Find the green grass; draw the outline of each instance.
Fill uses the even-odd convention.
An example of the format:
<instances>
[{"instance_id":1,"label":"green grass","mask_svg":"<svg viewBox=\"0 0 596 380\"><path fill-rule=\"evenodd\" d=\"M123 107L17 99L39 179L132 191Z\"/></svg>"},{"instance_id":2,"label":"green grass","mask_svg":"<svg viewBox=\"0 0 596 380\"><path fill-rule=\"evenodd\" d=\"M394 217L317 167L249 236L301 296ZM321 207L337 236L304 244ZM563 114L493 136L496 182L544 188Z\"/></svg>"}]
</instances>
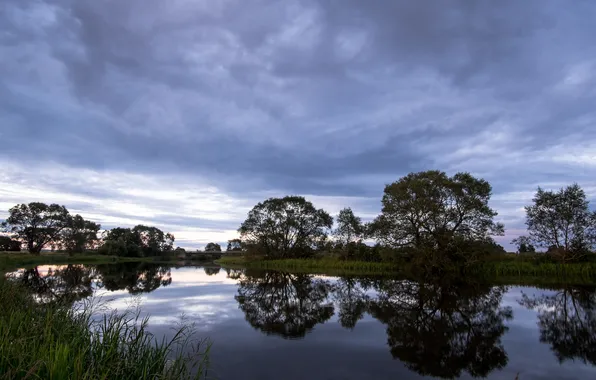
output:
<instances>
[{"instance_id":1,"label":"green grass","mask_svg":"<svg viewBox=\"0 0 596 380\"><path fill-rule=\"evenodd\" d=\"M171 340L157 340L147 330L147 319L140 319L138 313L108 314L99 319L93 320L90 303L84 308L74 309L67 305L48 304L44 305L35 302L26 290L11 282L0 278L0 373L0 379L107 379L177 379L200 378L205 375L209 346L200 340L195 345L194 331L191 326L181 326Z\"/></svg>"},{"instance_id":2,"label":"green grass","mask_svg":"<svg viewBox=\"0 0 596 380\"><path fill-rule=\"evenodd\" d=\"M407 275L411 272L407 265L402 265L380 262L348 261L330 258L318 259L292 259L276 260L248 259L238 256L221 258L216 263L225 267L238 268L251 268L281 270L291 272L308 272L318 274L341 275ZM489 277L495 280L499 278L514 280L518 283L524 282L524 278L535 280L540 279L555 282L568 279L574 282L589 283L596 283L596 263L577 263L573 264L539 263L526 260L507 257L500 260L491 260L469 268L464 271L468 275Z\"/></svg>"},{"instance_id":3,"label":"green grass","mask_svg":"<svg viewBox=\"0 0 596 380\"><path fill-rule=\"evenodd\" d=\"M395 274L399 272L399 268L394 265L389 263L385 263L358 261L348 261L329 258L321 259L294 259L268 260L248 259L238 256L232 257L224 257L214 262L224 267L237 268L241 267L246 268L280 270L292 272L306 272L316 274L341 275L380 275Z\"/></svg>"}]
</instances>

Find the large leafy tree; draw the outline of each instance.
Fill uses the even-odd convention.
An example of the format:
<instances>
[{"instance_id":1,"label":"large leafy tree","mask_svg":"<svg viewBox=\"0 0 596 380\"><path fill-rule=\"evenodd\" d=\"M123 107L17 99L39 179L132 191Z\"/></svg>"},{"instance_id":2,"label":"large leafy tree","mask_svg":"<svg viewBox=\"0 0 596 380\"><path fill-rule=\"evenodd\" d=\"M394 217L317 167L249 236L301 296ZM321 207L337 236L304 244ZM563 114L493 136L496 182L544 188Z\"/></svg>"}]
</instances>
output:
<instances>
[{"instance_id":1,"label":"large leafy tree","mask_svg":"<svg viewBox=\"0 0 596 380\"><path fill-rule=\"evenodd\" d=\"M134 227L132 231L139 236L141 249L145 256L153 256L165 252L173 251L174 236L169 233L165 233L157 227L153 227L140 225Z\"/></svg>"},{"instance_id":2,"label":"large leafy tree","mask_svg":"<svg viewBox=\"0 0 596 380\"><path fill-rule=\"evenodd\" d=\"M326 239L328 230L332 227L333 219L328 213L321 209L317 209L303 197L297 196L287 196L283 198L271 198L258 204L249 212L248 216L239 229L242 240L250 246L256 248L262 253L271 257L285 258L290 257L300 257L309 255L316 246Z\"/></svg>"},{"instance_id":3,"label":"large leafy tree","mask_svg":"<svg viewBox=\"0 0 596 380\"><path fill-rule=\"evenodd\" d=\"M173 250L174 236L169 233L165 233L158 228L141 225L131 228L117 228L104 232L103 241L103 245L100 250L102 254L135 257L140 256L154 256L159 255L165 252L169 252Z\"/></svg>"},{"instance_id":4,"label":"large leafy tree","mask_svg":"<svg viewBox=\"0 0 596 380\"><path fill-rule=\"evenodd\" d=\"M210 242L205 247L205 251L208 252L221 252L222 250L220 245L216 243Z\"/></svg>"},{"instance_id":5,"label":"large leafy tree","mask_svg":"<svg viewBox=\"0 0 596 380\"><path fill-rule=\"evenodd\" d=\"M596 212L590 212L589 203L583 190L577 183L555 192L543 190L539 187L533 199L533 204L526 207L526 223L529 234L529 240L539 247L548 248L555 252L565 261L572 261L580 258L596 247Z\"/></svg>"},{"instance_id":6,"label":"large leafy tree","mask_svg":"<svg viewBox=\"0 0 596 380\"><path fill-rule=\"evenodd\" d=\"M392 247L435 248L444 249L456 241L490 241L490 235L501 235L505 232L503 225L494 221L497 212L488 206L492 190L490 184L485 180L476 178L468 173L458 173L451 177L440 171L435 170L409 174L398 181L386 186L382 200L382 214L371 224L371 231L378 240Z\"/></svg>"},{"instance_id":7,"label":"large leafy tree","mask_svg":"<svg viewBox=\"0 0 596 380\"><path fill-rule=\"evenodd\" d=\"M30 253L39 254L46 244L60 240L62 231L67 227L71 218L67 209L63 206L56 204L48 204L37 202L33 202L28 204L19 204L13 207L9 211L9 217L2 224L3 229L11 233L18 239L24 242Z\"/></svg>"},{"instance_id":8,"label":"large leafy tree","mask_svg":"<svg viewBox=\"0 0 596 380\"><path fill-rule=\"evenodd\" d=\"M91 221L86 220L78 214L73 217L69 217L66 228L61 233L62 244L69 253L79 253L94 246L98 241L98 233L100 229L100 225Z\"/></svg>"},{"instance_id":9,"label":"large leafy tree","mask_svg":"<svg viewBox=\"0 0 596 380\"><path fill-rule=\"evenodd\" d=\"M337 218L337 226L333 233L341 244L347 244L356 240L361 239L364 232L364 228L360 217L355 216L351 208L345 208L340 210L339 214Z\"/></svg>"}]
</instances>

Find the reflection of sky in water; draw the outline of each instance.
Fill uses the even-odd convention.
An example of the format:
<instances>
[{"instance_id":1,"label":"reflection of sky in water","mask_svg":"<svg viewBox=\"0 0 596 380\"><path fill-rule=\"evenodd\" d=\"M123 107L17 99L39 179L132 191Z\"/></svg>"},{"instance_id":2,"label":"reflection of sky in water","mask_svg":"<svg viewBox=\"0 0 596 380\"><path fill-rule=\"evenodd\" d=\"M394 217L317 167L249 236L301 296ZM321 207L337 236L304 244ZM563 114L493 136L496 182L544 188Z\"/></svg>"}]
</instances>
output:
<instances>
[{"instance_id":1,"label":"reflection of sky in water","mask_svg":"<svg viewBox=\"0 0 596 380\"><path fill-rule=\"evenodd\" d=\"M125 290L113 291L97 290L96 295L112 309L124 310L140 303L142 315L150 315L150 330L157 335L171 335L175 326L184 315L188 322L194 323L200 336L210 338L213 343L211 354L213 375L221 379L413 379L424 377L409 370L399 361L392 358L387 342L386 326L367 314L358 322L353 330L342 328L338 320L338 309L336 304L334 317L322 324L318 324L301 340L287 340L275 335L267 335L251 327L234 297L238 292L237 280L229 279L224 269L209 277L202 268L171 269L172 284L138 296L132 296ZM504 323L510 330L500 339L508 356L508 364L503 370L495 369L488 375L488 379L513 380L519 372L519 380L574 379L596 379L596 367L585 365L580 361L569 361L559 364L549 345L540 343L540 334L537 324L537 313L518 304L523 292L529 296L553 293L529 287L510 287L503 297L501 305L511 307L513 311L513 319ZM318 278L334 282L335 278L316 276ZM464 370L460 378L472 378ZM370 297L375 297L375 291L366 291ZM335 298L330 295L329 302Z\"/></svg>"}]
</instances>

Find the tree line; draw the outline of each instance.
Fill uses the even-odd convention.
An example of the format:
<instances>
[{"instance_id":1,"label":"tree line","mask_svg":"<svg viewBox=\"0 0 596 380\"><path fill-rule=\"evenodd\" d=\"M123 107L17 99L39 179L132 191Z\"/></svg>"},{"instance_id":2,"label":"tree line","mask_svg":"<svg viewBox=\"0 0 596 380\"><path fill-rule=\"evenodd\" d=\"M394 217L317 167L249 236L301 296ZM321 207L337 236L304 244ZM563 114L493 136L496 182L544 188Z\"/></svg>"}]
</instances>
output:
<instances>
[{"instance_id":1,"label":"tree line","mask_svg":"<svg viewBox=\"0 0 596 380\"><path fill-rule=\"evenodd\" d=\"M487 255L506 252L492 237L504 235L504 225L495 221L497 212L488 205L493 189L487 181L463 172L450 176L440 171L433 170L409 174L384 188L381 214L369 223L365 223L348 208L342 209L337 217L335 230L333 217L324 210L316 208L302 196L288 196L281 198L271 198L257 204L240 227L241 243L244 251L272 258L293 258L310 257L321 252L334 252L345 258L379 261L406 257L420 264L445 265L474 263ZM520 252L532 252L537 247L544 249L554 258L563 262L580 261L593 253L596 246L596 212L590 210L586 195L579 185L574 184L558 191L546 191L539 188L531 204L525 208L528 235L517 238L512 243L517 245ZM374 241L375 245L366 245L364 241Z\"/></svg>"},{"instance_id":2,"label":"tree line","mask_svg":"<svg viewBox=\"0 0 596 380\"><path fill-rule=\"evenodd\" d=\"M240 239L231 239L226 250L258 255L269 258L303 258L326 253L333 253L345 259L377 261L407 258L415 263L436 265L469 264L480 260L487 255L506 252L492 237L504 235L504 225L495 221L497 212L488 205L493 189L487 181L464 172L449 176L442 171L432 170L409 174L386 186L381 201L382 207L380 215L366 224L348 207L340 211L334 228L334 219L326 210L316 208L302 196L288 196L281 198L270 198L255 205L239 228ZM44 247L51 245L72 253L95 249L104 254L130 257L153 256L173 251L174 236L155 227L140 225L133 228L115 228L104 232L98 237L101 226L78 215L71 215L64 206L34 202L27 204L19 204L9 210L9 216L1 227L10 237L0 237L0 250L18 250L23 244L30 253L39 254ZM564 262L581 261L590 256L596 248L596 211L591 211L585 193L578 184L574 184L556 191L548 191L538 188L531 204L525 208L528 235L517 238L512 243L517 245L520 253L531 252L541 248L555 259ZM221 245L210 242L204 251L221 252Z\"/></svg>"},{"instance_id":3,"label":"tree line","mask_svg":"<svg viewBox=\"0 0 596 380\"><path fill-rule=\"evenodd\" d=\"M38 202L34 202L27 204L19 204L9 209L9 216L0 226L2 231L10 235L0 237L0 251L20 251L23 245L31 254L40 254L43 249L50 246L54 249L62 250L71 254L94 250L101 254L130 257L139 257L156 256L173 251L174 236L169 233L165 233L157 227L138 225L132 228L123 228L119 227L103 231L100 237L101 225L85 219L80 215L71 215L65 206Z\"/></svg>"}]
</instances>

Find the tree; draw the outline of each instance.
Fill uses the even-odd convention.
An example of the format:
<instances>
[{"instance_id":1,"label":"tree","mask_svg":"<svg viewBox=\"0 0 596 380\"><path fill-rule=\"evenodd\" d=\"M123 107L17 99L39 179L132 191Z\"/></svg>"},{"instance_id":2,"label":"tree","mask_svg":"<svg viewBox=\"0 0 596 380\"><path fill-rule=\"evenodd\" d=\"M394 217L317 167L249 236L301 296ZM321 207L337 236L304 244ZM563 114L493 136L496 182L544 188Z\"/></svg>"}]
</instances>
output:
<instances>
[{"instance_id":1,"label":"tree","mask_svg":"<svg viewBox=\"0 0 596 380\"><path fill-rule=\"evenodd\" d=\"M574 184L565 188L561 188L558 192L548 191L539 188L533 199L533 204L526 207L526 222L530 241L539 247L548 248L559 256L562 261L571 261L580 259L596 247L596 212L590 212L585 193L578 184Z\"/></svg>"},{"instance_id":2,"label":"tree","mask_svg":"<svg viewBox=\"0 0 596 380\"><path fill-rule=\"evenodd\" d=\"M210 242L205 247L205 252L221 252L222 250L220 245L216 243Z\"/></svg>"},{"instance_id":3,"label":"tree","mask_svg":"<svg viewBox=\"0 0 596 380\"><path fill-rule=\"evenodd\" d=\"M20 241L11 239L10 237L6 236L0 236L0 251L13 251L13 252L22 250L21 249L21 245Z\"/></svg>"},{"instance_id":4,"label":"tree","mask_svg":"<svg viewBox=\"0 0 596 380\"><path fill-rule=\"evenodd\" d=\"M165 252L169 252L173 250L173 244L175 239L173 235L169 233L165 233L157 227L137 225L131 231L139 236L140 246L144 256L155 256Z\"/></svg>"},{"instance_id":5,"label":"tree","mask_svg":"<svg viewBox=\"0 0 596 380\"><path fill-rule=\"evenodd\" d=\"M48 205L40 202L34 202L27 204L19 204L13 207L9 211L9 217L2 224L3 229L15 235L17 239L23 241L26 245L30 253L39 254L45 245L60 239L60 234L68 225L70 216L68 210L63 206L56 204L52 204Z\"/></svg>"},{"instance_id":6,"label":"tree","mask_svg":"<svg viewBox=\"0 0 596 380\"><path fill-rule=\"evenodd\" d=\"M228 240L227 252L228 251L242 251L242 243L240 239L230 239L232 240Z\"/></svg>"},{"instance_id":7,"label":"tree","mask_svg":"<svg viewBox=\"0 0 596 380\"><path fill-rule=\"evenodd\" d=\"M392 247L429 248L443 250L453 243L455 239L489 241L491 235L501 235L505 232L503 225L494 221L497 212L488 206L492 190L489 182L474 177L468 173L458 173L451 177L440 171L427 171L416 173L412 173L385 187L382 203L382 214L371 224L371 234L382 242Z\"/></svg>"},{"instance_id":8,"label":"tree","mask_svg":"<svg viewBox=\"0 0 596 380\"><path fill-rule=\"evenodd\" d=\"M364 231L364 227L362 223L361 218L355 216L351 208L348 207L341 210L337 218L337 227L333 233L342 244L347 244L356 240L360 240Z\"/></svg>"},{"instance_id":9,"label":"tree","mask_svg":"<svg viewBox=\"0 0 596 380\"><path fill-rule=\"evenodd\" d=\"M104 231L102 239L103 243L98 252L105 255L128 257L140 257L143 253L141 250L141 243L139 234L129 228L124 228L119 227Z\"/></svg>"},{"instance_id":10,"label":"tree","mask_svg":"<svg viewBox=\"0 0 596 380\"><path fill-rule=\"evenodd\" d=\"M526 236L521 236L517 238L512 240L511 243L517 247L517 252L521 254L524 253L535 253L535 248L533 244L531 242L530 238Z\"/></svg>"},{"instance_id":11,"label":"tree","mask_svg":"<svg viewBox=\"0 0 596 380\"><path fill-rule=\"evenodd\" d=\"M78 214L73 217L69 217L66 228L62 232L61 236L62 244L69 253L80 253L94 246L98 241L98 237L97 235L100 229L100 224L95 223L84 219Z\"/></svg>"},{"instance_id":12,"label":"tree","mask_svg":"<svg viewBox=\"0 0 596 380\"><path fill-rule=\"evenodd\" d=\"M243 242L256 249L266 256L279 258L298 257L304 257L310 255L316 246L327 238L327 230L332 227L333 219L328 213L321 209L317 209L303 197L297 196L287 196L283 198L271 198L258 204L249 212L248 216L239 229Z\"/></svg>"}]
</instances>

